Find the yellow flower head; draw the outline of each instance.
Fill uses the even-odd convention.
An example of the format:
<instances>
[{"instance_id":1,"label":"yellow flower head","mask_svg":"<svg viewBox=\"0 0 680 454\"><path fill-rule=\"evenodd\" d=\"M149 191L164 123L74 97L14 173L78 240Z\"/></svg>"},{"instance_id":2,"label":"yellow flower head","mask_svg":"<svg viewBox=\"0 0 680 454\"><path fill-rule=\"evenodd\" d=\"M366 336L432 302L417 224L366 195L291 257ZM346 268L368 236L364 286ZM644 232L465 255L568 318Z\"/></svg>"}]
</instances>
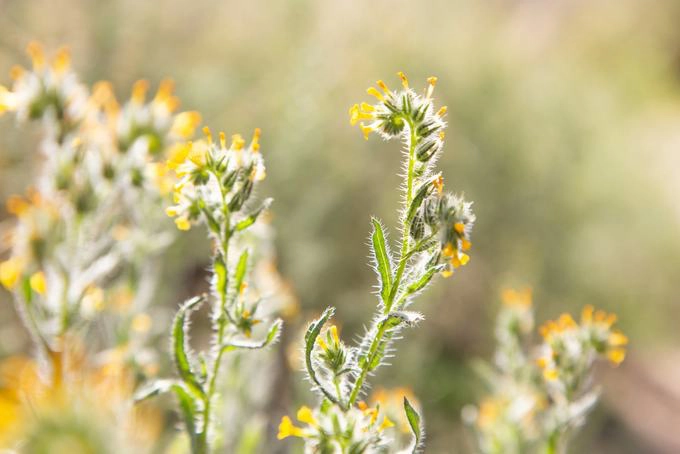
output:
<instances>
[{"instance_id":1,"label":"yellow flower head","mask_svg":"<svg viewBox=\"0 0 680 454\"><path fill-rule=\"evenodd\" d=\"M305 437L305 433L302 429L294 425L291 420L288 416L284 416L281 421L279 427L277 438L281 440L291 436L300 437Z\"/></svg>"}]
</instances>

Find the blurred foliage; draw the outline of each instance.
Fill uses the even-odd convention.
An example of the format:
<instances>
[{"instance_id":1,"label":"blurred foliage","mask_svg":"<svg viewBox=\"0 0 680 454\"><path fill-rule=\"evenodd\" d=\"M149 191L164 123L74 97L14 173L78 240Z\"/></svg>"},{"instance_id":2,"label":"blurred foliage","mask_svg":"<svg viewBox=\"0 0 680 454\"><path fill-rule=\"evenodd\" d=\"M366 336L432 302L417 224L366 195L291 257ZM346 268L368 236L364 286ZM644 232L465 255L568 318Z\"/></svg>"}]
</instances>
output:
<instances>
[{"instance_id":1,"label":"blurred foliage","mask_svg":"<svg viewBox=\"0 0 680 454\"><path fill-rule=\"evenodd\" d=\"M680 313L680 236L679 169L680 127L680 3L669 0L650 3L631 0L578 1L372 1L317 2L306 0L238 2L159 0L153 2L77 0L0 0L0 74L6 74L12 64L22 60L26 42L37 38L53 49L64 43L72 48L74 64L88 83L109 76L115 88L126 87L140 77L156 83L165 75L174 78L185 109L200 109L208 125L224 125L233 130L263 129L262 145L270 169L262 193L275 195L274 213L280 269L294 285L304 308L301 323L328 305L336 305L346 333L361 332L358 323L373 310L372 276L365 250L372 212L394 222L400 160L391 147L361 140L359 132L348 126L346 111L361 89L380 76L404 70L412 80L438 75L437 103L449 105L447 142L441 165L451 187L464 188L478 215L473 259L463 272L425 294L424 315L439 314L426 321L378 380L388 385L412 384L425 409L431 453L468 445L459 426L460 406L473 400L476 384L466 362L472 357L491 354L491 329L499 289L506 285L533 285L538 302L538 321L591 303L620 315L620 324L640 354L678 344L675 325ZM39 138L4 117L0 120L0 199L24 190L37 165L33 151ZM167 261L174 272L158 300L170 308L191 292L207 255L188 240L174 248ZM600 452L622 452L635 446L626 426L603 416L601 428L587 431ZM28 348L6 292L1 295L2 355Z\"/></svg>"}]
</instances>

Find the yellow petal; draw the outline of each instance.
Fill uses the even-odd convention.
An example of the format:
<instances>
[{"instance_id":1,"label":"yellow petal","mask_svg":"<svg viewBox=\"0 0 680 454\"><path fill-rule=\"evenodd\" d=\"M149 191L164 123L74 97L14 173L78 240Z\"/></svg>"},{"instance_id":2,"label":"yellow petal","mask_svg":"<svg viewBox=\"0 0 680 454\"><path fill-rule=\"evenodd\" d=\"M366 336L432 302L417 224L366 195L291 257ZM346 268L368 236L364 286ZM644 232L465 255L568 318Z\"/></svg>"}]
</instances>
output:
<instances>
[{"instance_id":1,"label":"yellow petal","mask_svg":"<svg viewBox=\"0 0 680 454\"><path fill-rule=\"evenodd\" d=\"M284 416L281 421L279 427L279 431L277 437L279 440L284 439L290 436L304 437L304 433L301 428L294 426L291 420L288 416Z\"/></svg>"},{"instance_id":2,"label":"yellow petal","mask_svg":"<svg viewBox=\"0 0 680 454\"><path fill-rule=\"evenodd\" d=\"M301 422L305 423L309 425L315 426L318 424L315 418L311 409L306 406L301 406L297 413L297 419Z\"/></svg>"},{"instance_id":3,"label":"yellow petal","mask_svg":"<svg viewBox=\"0 0 680 454\"><path fill-rule=\"evenodd\" d=\"M615 331L611 333L610 334L608 340L609 345L613 347L617 347L624 346L628 344L628 338L624 334L619 331Z\"/></svg>"},{"instance_id":4,"label":"yellow petal","mask_svg":"<svg viewBox=\"0 0 680 454\"><path fill-rule=\"evenodd\" d=\"M46 291L46 282L44 273L41 271L33 274L30 278L29 282L32 289L37 293L41 295L44 295Z\"/></svg>"},{"instance_id":5,"label":"yellow petal","mask_svg":"<svg viewBox=\"0 0 680 454\"><path fill-rule=\"evenodd\" d=\"M177 114L174 118L171 130L172 133L177 135L186 139L191 138L194 134L197 127L201 121L201 114L195 111L188 111Z\"/></svg>"},{"instance_id":6,"label":"yellow petal","mask_svg":"<svg viewBox=\"0 0 680 454\"><path fill-rule=\"evenodd\" d=\"M618 365L625 359L626 352L624 348L616 348L609 350L607 353L607 357L612 364L617 366Z\"/></svg>"},{"instance_id":7,"label":"yellow petal","mask_svg":"<svg viewBox=\"0 0 680 454\"><path fill-rule=\"evenodd\" d=\"M409 85L408 80L406 76L403 72L400 71L397 73L401 80L402 84L402 86L406 89L410 88L409 87Z\"/></svg>"},{"instance_id":8,"label":"yellow petal","mask_svg":"<svg viewBox=\"0 0 680 454\"><path fill-rule=\"evenodd\" d=\"M18 259L14 258L11 258L6 261L0 263L0 282L6 289L11 290L16 286L16 284L20 277L22 270L21 266Z\"/></svg>"},{"instance_id":9,"label":"yellow petal","mask_svg":"<svg viewBox=\"0 0 680 454\"><path fill-rule=\"evenodd\" d=\"M191 224L189 220L185 217L180 217L175 219L175 223L178 229L183 231L187 231L191 229Z\"/></svg>"}]
</instances>

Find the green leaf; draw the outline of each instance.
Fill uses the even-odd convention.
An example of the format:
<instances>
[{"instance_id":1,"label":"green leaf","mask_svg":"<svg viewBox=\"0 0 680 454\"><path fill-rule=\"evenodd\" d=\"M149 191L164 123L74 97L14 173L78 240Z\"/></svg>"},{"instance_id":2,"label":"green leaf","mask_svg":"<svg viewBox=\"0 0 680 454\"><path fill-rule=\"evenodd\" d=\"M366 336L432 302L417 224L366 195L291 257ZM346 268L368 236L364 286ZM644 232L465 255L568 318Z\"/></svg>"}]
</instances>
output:
<instances>
[{"instance_id":1,"label":"green leaf","mask_svg":"<svg viewBox=\"0 0 680 454\"><path fill-rule=\"evenodd\" d=\"M327 390L319 380L313 367L312 354L316 340L320 333L322 328L333 315L336 310L332 307L328 307L323 313L320 318L311 322L307 330L304 338L305 342L305 363L307 372L310 379L316 386L325 398L336 404L341 405L337 398L332 393Z\"/></svg>"},{"instance_id":2,"label":"green leaf","mask_svg":"<svg viewBox=\"0 0 680 454\"><path fill-rule=\"evenodd\" d=\"M392 284L392 268L391 259L387 247L381 223L376 218L372 218L373 232L371 237L372 241L372 249L376 268L379 274L381 282L381 290L380 294L383 302L387 304L388 297L390 293Z\"/></svg>"},{"instance_id":3,"label":"green leaf","mask_svg":"<svg viewBox=\"0 0 680 454\"><path fill-rule=\"evenodd\" d=\"M435 179L439 177L439 174L432 178L431 178L420 186L416 191L408 211L406 218L406 225L410 225L411 222L415 216L416 212L422 203L425 198L433 189L432 183Z\"/></svg>"},{"instance_id":4,"label":"green leaf","mask_svg":"<svg viewBox=\"0 0 680 454\"><path fill-rule=\"evenodd\" d=\"M238 295L245 277L247 269L248 260L249 252L246 248L242 253L236 266L234 273L234 288L237 295Z\"/></svg>"},{"instance_id":5,"label":"green leaf","mask_svg":"<svg viewBox=\"0 0 680 454\"><path fill-rule=\"evenodd\" d=\"M428 269L422 277L410 284L407 288L407 294L412 294L417 292L425 288L429 283L435 274L441 270L444 266L436 266Z\"/></svg>"},{"instance_id":6,"label":"green leaf","mask_svg":"<svg viewBox=\"0 0 680 454\"><path fill-rule=\"evenodd\" d=\"M414 436L414 441L412 451L415 454L418 450L420 448L424 430L421 426L421 418L417 411L412 407L410 403L406 397L404 397L404 408L406 415L408 421Z\"/></svg>"},{"instance_id":7,"label":"green leaf","mask_svg":"<svg viewBox=\"0 0 680 454\"><path fill-rule=\"evenodd\" d=\"M201 437L197 431L196 418L200 410L199 404L194 396L181 384L176 383L171 386L171 390L175 393L185 425L187 433L189 434L191 445L191 452L194 453L203 452Z\"/></svg>"},{"instance_id":8,"label":"green leaf","mask_svg":"<svg viewBox=\"0 0 680 454\"><path fill-rule=\"evenodd\" d=\"M224 258L221 254L217 254L215 258L213 267L216 278L216 287L215 289L218 295L225 295L227 291L228 279L227 270Z\"/></svg>"},{"instance_id":9,"label":"green leaf","mask_svg":"<svg viewBox=\"0 0 680 454\"><path fill-rule=\"evenodd\" d=\"M260 341L242 341L236 340L222 345L222 350L224 353L238 349L261 349L276 341L281 330L283 320L277 319L271 326L268 331L266 338Z\"/></svg>"},{"instance_id":10,"label":"green leaf","mask_svg":"<svg viewBox=\"0 0 680 454\"><path fill-rule=\"evenodd\" d=\"M266 210L271 206L273 199L267 197L263 202L255 211L237 223L234 228L235 231L241 231L249 227L254 224L261 213Z\"/></svg>"},{"instance_id":11,"label":"green leaf","mask_svg":"<svg viewBox=\"0 0 680 454\"><path fill-rule=\"evenodd\" d=\"M191 310L203 302L203 297L194 297L183 304L177 313L173 322L172 333L172 338L173 356L176 367L181 378L186 384L192 392L193 392L204 398L205 393L193 370L192 369L188 354L189 347L188 346L187 334L189 321L188 316Z\"/></svg>"}]
</instances>

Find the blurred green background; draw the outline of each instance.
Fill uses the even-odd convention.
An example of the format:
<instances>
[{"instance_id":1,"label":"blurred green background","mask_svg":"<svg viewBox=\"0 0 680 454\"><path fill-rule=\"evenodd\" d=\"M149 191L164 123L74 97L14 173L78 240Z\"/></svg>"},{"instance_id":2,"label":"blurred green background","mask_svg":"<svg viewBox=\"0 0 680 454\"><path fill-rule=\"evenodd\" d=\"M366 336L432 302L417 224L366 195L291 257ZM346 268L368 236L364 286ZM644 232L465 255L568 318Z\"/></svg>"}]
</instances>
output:
<instances>
[{"instance_id":1,"label":"blurred green background","mask_svg":"<svg viewBox=\"0 0 680 454\"><path fill-rule=\"evenodd\" d=\"M135 79L173 77L184 108L199 110L210 127L235 132L263 128L262 147L269 173L261 193L276 197L273 209L280 269L294 287L303 308L298 320L288 325L287 342L297 341L295 331L327 305L336 305L346 339L361 332L377 302L371 293L375 278L368 265L367 238L371 213L395 226L401 156L396 143L383 143L374 136L367 143L348 122L347 108L366 97L364 90L379 78L396 87L396 71L403 70L417 88L431 75L438 75L437 104L449 106L447 140L441 166L449 190L464 192L474 202L477 218L471 264L448 281L441 280L418 302L427 320L401 343L399 354L373 381L385 386L410 385L422 402L428 426L428 452L470 452L470 442L460 424L460 407L476 400L481 389L468 364L474 357L490 357L493 350L492 324L502 286L533 286L539 321L590 303L617 314L632 343L629 358L616 372L602 366L596 376L604 385L604 401L574 447L574 452L633 453L680 452L680 339L677 334L680 317L680 13L680 2L671 0L445 1L190 1L0 0L0 74L6 75L14 63L28 64L24 52L28 40L40 39L51 51L64 44L72 48L74 65L86 83L110 79L122 99ZM0 119L0 199L23 192L37 168L35 127L17 127L9 115ZM30 349L6 292L0 293L0 355ZM207 255L187 253L189 241L201 241L201 232L169 252L184 277L207 266ZM175 277L167 283L164 299L170 311L191 284ZM291 400L309 401L301 383ZM293 411L292 401L281 401L281 413ZM303 374L292 371L291 383L300 382Z\"/></svg>"}]
</instances>

